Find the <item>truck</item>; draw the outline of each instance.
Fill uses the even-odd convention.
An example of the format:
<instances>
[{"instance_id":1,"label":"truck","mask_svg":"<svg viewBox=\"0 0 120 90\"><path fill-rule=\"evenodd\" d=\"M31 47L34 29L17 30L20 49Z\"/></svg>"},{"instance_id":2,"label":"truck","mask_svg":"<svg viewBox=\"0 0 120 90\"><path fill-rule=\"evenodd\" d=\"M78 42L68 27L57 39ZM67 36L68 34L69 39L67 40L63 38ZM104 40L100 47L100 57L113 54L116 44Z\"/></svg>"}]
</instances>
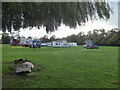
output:
<instances>
[{"instance_id":1,"label":"truck","mask_svg":"<svg viewBox=\"0 0 120 90\"><path fill-rule=\"evenodd\" d=\"M40 48L41 46L41 41L37 39L33 39L32 42L33 43L28 46L31 48Z\"/></svg>"},{"instance_id":2,"label":"truck","mask_svg":"<svg viewBox=\"0 0 120 90\"><path fill-rule=\"evenodd\" d=\"M21 37L20 40L20 44L19 42L20 46L25 47L27 47L27 42L25 37Z\"/></svg>"},{"instance_id":3,"label":"truck","mask_svg":"<svg viewBox=\"0 0 120 90\"><path fill-rule=\"evenodd\" d=\"M36 48L40 48L41 46L41 41L37 39L27 38L27 39L23 37L20 39L20 46L25 47Z\"/></svg>"},{"instance_id":4,"label":"truck","mask_svg":"<svg viewBox=\"0 0 120 90\"><path fill-rule=\"evenodd\" d=\"M11 39L10 41L10 45L13 46L18 46L19 44L19 40L17 39Z\"/></svg>"}]
</instances>

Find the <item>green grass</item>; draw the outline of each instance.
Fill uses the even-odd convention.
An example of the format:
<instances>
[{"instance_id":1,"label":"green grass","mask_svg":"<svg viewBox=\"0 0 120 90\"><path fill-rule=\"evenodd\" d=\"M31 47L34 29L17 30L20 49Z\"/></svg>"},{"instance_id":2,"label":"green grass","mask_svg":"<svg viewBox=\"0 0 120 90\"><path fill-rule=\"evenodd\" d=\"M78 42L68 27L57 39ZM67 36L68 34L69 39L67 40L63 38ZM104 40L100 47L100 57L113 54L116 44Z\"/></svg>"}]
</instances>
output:
<instances>
[{"instance_id":1,"label":"green grass","mask_svg":"<svg viewBox=\"0 0 120 90\"><path fill-rule=\"evenodd\" d=\"M3 65L2 64L3 72L3 79L2 84L3 82L3 88L117 88L119 84L112 84L111 81L119 82L118 81L118 47L112 47L102 46L98 48L100 49L88 49L82 48L82 46L63 48L54 48L50 47L34 48L27 48L15 47L7 45L3 45L3 57L2 61ZM20 59L21 58L30 60L36 65L31 74L23 75L21 76L17 75L11 76L5 74L10 71L9 68L12 64L8 63L16 59Z\"/></svg>"}]
</instances>

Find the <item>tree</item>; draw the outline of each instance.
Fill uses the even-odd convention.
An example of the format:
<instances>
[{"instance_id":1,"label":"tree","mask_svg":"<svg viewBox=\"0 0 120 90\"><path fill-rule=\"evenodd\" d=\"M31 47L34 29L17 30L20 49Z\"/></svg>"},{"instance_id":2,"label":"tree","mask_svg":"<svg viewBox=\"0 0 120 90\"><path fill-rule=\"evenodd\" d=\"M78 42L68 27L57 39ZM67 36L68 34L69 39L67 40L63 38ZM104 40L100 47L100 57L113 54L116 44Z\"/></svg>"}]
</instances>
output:
<instances>
[{"instance_id":1,"label":"tree","mask_svg":"<svg viewBox=\"0 0 120 90\"><path fill-rule=\"evenodd\" d=\"M9 44L10 40L10 37L8 33L2 33L2 43L5 44Z\"/></svg>"},{"instance_id":2,"label":"tree","mask_svg":"<svg viewBox=\"0 0 120 90\"><path fill-rule=\"evenodd\" d=\"M30 37L29 35L28 39L32 39L31 35Z\"/></svg>"},{"instance_id":3,"label":"tree","mask_svg":"<svg viewBox=\"0 0 120 90\"><path fill-rule=\"evenodd\" d=\"M52 37L51 35L50 41L54 41L56 37L54 34Z\"/></svg>"},{"instance_id":4,"label":"tree","mask_svg":"<svg viewBox=\"0 0 120 90\"><path fill-rule=\"evenodd\" d=\"M113 28L110 32L109 39L107 42L108 45L116 46L120 45L119 41L119 37L118 36L120 33L119 29L114 28L114 30Z\"/></svg>"},{"instance_id":5,"label":"tree","mask_svg":"<svg viewBox=\"0 0 120 90\"><path fill-rule=\"evenodd\" d=\"M119 46L120 44L120 29L116 28L115 28L111 30L106 32L105 31L104 29L98 29L100 30L94 29L93 31L89 31L86 36L85 34L81 32L77 35L73 35L75 34L69 36L65 38L61 38L68 41L69 42L75 42L79 45L81 45L85 44L86 39L87 40L91 40L94 41L95 44L105 46L111 46L109 45L114 46Z\"/></svg>"},{"instance_id":6,"label":"tree","mask_svg":"<svg viewBox=\"0 0 120 90\"><path fill-rule=\"evenodd\" d=\"M49 42L51 40L49 40L47 35L44 35L44 37L40 38L41 42Z\"/></svg>"},{"instance_id":7,"label":"tree","mask_svg":"<svg viewBox=\"0 0 120 90\"><path fill-rule=\"evenodd\" d=\"M83 45L85 40L84 41L85 37L84 39L84 34L85 33L81 32L76 36L78 37L78 41L75 43L78 43L78 45Z\"/></svg>"},{"instance_id":8,"label":"tree","mask_svg":"<svg viewBox=\"0 0 120 90\"><path fill-rule=\"evenodd\" d=\"M107 43L108 45L117 46L118 45L118 41L117 43L118 39L117 34L114 34L108 41Z\"/></svg>"},{"instance_id":9,"label":"tree","mask_svg":"<svg viewBox=\"0 0 120 90\"><path fill-rule=\"evenodd\" d=\"M67 37L67 39L68 42L77 42L78 40L78 39L77 35L73 34Z\"/></svg>"},{"instance_id":10,"label":"tree","mask_svg":"<svg viewBox=\"0 0 120 90\"><path fill-rule=\"evenodd\" d=\"M89 19L91 20L101 18L105 19L109 19L110 18L110 14L111 10L108 3L106 2L3 2L2 5L2 31L4 32L6 31L11 32L11 31L13 27L14 31L18 31L21 28L25 28L29 27L30 29L34 27L37 27L38 29L42 26L46 28L47 33L56 30L61 24L62 23L71 28L76 28L77 24L80 26L82 23L86 23Z\"/></svg>"}]
</instances>

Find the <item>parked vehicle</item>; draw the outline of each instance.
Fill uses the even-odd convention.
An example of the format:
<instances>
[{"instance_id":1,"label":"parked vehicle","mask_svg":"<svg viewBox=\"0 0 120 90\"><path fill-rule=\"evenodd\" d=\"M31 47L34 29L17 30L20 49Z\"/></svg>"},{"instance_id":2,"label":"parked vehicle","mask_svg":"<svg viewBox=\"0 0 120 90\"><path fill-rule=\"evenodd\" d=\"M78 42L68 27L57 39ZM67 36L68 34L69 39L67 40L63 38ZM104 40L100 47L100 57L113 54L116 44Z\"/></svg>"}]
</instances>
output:
<instances>
[{"instance_id":1,"label":"parked vehicle","mask_svg":"<svg viewBox=\"0 0 120 90\"><path fill-rule=\"evenodd\" d=\"M47 43L41 43L42 48L43 47L47 47Z\"/></svg>"},{"instance_id":2,"label":"parked vehicle","mask_svg":"<svg viewBox=\"0 0 120 90\"><path fill-rule=\"evenodd\" d=\"M47 44L47 47L51 47L52 45L52 43L50 42L45 43Z\"/></svg>"},{"instance_id":3,"label":"parked vehicle","mask_svg":"<svg viewBox=\"0 0 120 90\"><path fill-rule=\"evenodd\" d=\"M40 48L41 46L41 41L36 39L34 39L33 41L32 39L32 44L28 47L33 48Z\"/></svg>"},{"instance_id":4,"label":"parked vehicle","mask_svg":"<svg viewBox=\"0 0 120 90\"><path fill-rule=\"evenodd\" d=\"M68 42L65 40L55 40L57 41L52 41L51 44L52 47L73 47L77 46L77 43L73 42Z\"/></svg>"},{"instance_id":5,"label":"parked vehicle","mask_svg":"<svg viewBox=\"0 0 120 90\"><path fill-rule=\"evenodd\" d=\"M77 45L77 43L73 42L67 44L69 45L67 46L72 47L76 47Z\"/></svg>"},{"instance_id":6,"label":"parked vehicle","mask_svg":"<svg viewBox=\"0 0 120 90\"><path fill-rule=\"evenodd\" d=\"M99 46L94 44L94 42L90 40L85 41L86 44L82 46L84 47L82 48L93 49L98 49Z\"/></svg>"},{"instance_id":7,"label":"parked vehicle","mask_svg":"<svg viewBox=\"0 0 120 90\"><path fill-rule=\"evenodd\" d=\"M18 46L19 44L19 40L17 39L11 39L10 41L10 45L13 46Z\"/></svg>"},{"instance_id":8,"label":"parked vehicle","mask_svg":"<svg viewBox=\"0 0 120 90\"><path fill-rule=\"evenodd\" d=\"M27 44L27 39L23 37L21 37L20 40L20 46L25 47L29 46Z\"/></svg>"},{"instance_id":9,"label":"parked vehicle","mask_svg":"<svg viewBox=\"0 0 120 90\"><path fill-rule=\"evenodd\" d=\"M68 47L67 41L63 40L55 40L57 41L52 41L52 45L50 46L55 47Z\"/></svg>"}]
</instances>

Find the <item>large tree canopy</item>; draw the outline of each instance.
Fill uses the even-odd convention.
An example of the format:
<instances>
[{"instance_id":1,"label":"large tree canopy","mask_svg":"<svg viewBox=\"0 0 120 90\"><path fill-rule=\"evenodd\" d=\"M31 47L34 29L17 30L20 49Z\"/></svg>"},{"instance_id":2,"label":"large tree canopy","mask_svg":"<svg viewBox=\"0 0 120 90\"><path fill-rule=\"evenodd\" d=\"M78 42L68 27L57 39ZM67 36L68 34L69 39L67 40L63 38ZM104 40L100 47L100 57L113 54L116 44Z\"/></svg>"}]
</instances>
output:
<instances>
[{"instance_id":1,"label":"large tree canopy","mask_svg":"<svg viewBox=\"0 0 120 90\"><path fill-rule=\"evenodd\" d=\"M40 28L41 26L46 27L46 31L49 32L49 31L51 32L57 29L61 24L62 23L71 28L76 28L77 24L80 25L83 23L86 23L89 19L93 20L94 19L102 18L105 19L109 19L110 17L110 11L111 11L108 3L106 2L3 2L2 7L2 31L4 32L6 31L11 32L12 27L15 30L13 31L17 31L21 28L25 28L29 27L31 29L32 27L36 27Z\"/></svg>"}]
</instances>

